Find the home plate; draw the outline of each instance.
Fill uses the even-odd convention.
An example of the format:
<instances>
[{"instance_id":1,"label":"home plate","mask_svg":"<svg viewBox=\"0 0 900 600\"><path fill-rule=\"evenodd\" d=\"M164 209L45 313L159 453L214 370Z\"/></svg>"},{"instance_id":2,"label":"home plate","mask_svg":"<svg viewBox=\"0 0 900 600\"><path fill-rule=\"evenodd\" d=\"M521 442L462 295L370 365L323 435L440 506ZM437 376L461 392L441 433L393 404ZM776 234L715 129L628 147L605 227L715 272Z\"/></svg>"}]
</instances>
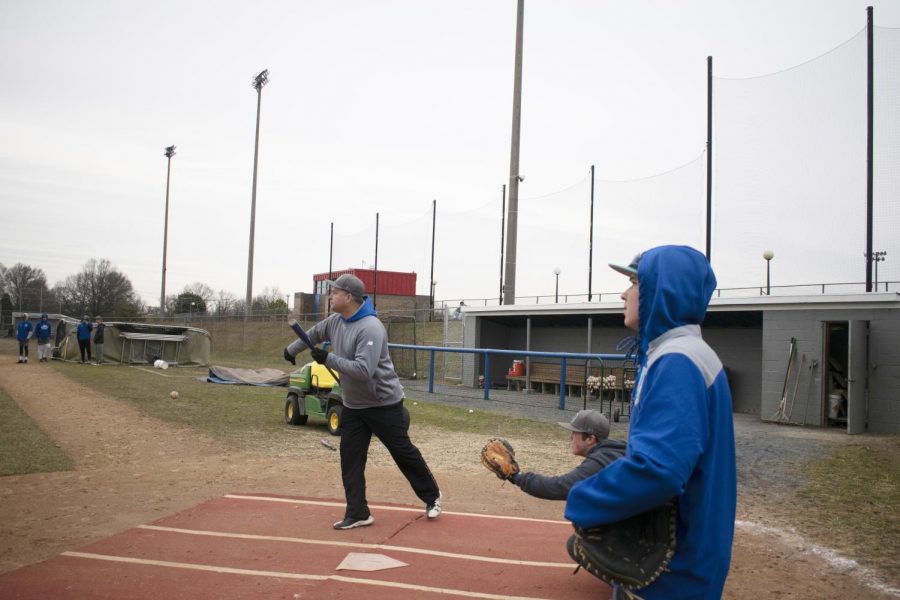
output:
<instances>
[{"instance_id":1,"label":"home plate","mask_svg":"<svg viewBox=\"0 0 900 600\"><path fill-rule=\"evenodd\" d=\"M382 554L356 553L351 551L336 568L336 570L375 571L407 566L408 564Z\"/></svg>"}]
</instances>

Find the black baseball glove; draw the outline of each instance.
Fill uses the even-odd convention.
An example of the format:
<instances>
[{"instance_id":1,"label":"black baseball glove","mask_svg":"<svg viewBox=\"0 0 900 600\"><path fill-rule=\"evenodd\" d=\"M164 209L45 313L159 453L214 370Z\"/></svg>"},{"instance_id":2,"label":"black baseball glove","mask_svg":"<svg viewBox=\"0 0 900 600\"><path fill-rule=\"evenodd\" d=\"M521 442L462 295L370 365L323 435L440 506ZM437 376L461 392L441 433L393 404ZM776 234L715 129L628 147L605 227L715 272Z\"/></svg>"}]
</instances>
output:
<instances>
[{"instance_id":1,"label":"black baseball glove","mask_svg":"<svg viewBox=\"0 0 900 600\"><path fill-rule=\"evenodd\" d=\"M677 505L674 499L654 509L618 522L585 529L575 526L575 532L568 541L567 548L572 559L582 568L609 584L619 585L629 598L639 598L633 592L650 584L667 568L675 553Z\"/></svg>"}]
</instances>

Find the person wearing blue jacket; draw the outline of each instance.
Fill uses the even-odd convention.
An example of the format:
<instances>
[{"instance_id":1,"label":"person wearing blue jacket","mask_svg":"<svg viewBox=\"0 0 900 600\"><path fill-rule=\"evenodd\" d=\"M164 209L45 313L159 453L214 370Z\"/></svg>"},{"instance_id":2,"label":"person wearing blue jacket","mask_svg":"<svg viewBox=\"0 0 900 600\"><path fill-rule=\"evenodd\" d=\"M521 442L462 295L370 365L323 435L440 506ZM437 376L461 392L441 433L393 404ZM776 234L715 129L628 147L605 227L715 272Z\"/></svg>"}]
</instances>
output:
<instances>
[{"instance_id":1,"label":"person wearing blue jacket","mask_svg":"<svg viewBox=\"0 0 900 600\"><path fill-rule=\"evenodd\" d=\"M701 336L700 327L717 280L705 256L692 248L681 246L663 246L646 251L627 266L609 265L630 278L631 286L621 295L625 303L625 326L637 332L637 376L631 402L630 431L625 456L584 481L575 484L568 495L565 516L578 526L588 527L611 523L648 511L675 497L678 507L675 553L668 570L647 586L635 591L642 599L720 599L730 565L736 507L736 466L731 394L721 362Z\"/></svg>"},{"instance_id":2,"label":"person wearing blue jacket","mask_svg":"<svg viewBox=\"0 0 900 600\"><path fill-rule=\"evenodd\" d=\"M81 359L81 363L86 363L85 357L87 357L87 364L92 360L91 351L91 333L93 328L88 315L84 315L81 321L77 327L77 337Z\"/></svg>"},{"instance_id":3,"label":"person wearing blue jacket","mask_svg":"<svg viewBox=\"0 0 900 600\"><path fill-rule=\"evenodd\" d=\"M52 325L48 318L48 314L44 312L41 317L35 328L35 337L37 338L39 362L47 362L51 356L50 339L52 335Z\"/></svg>"},{"instance_id":4,"label":"person wearing blue jacket","mask_svg":"<svg viewBox=\"0 0 900 600\"><path fill-rule=\"evenodd\" d=\"M442 513L442 501L440 489L420 451L411 441L408 433L409 413L403 406L404 392L389 355L387 333L368 297L364 295L364 284L359 278L346 273L331 283L330 300L333 313L310 329L308 335L313 346L310 350L313 359L340 373L343 407L340 417L341 426L340 459L346 506L343 519L332 524L334 529L345 530L372 525L374 520L366 500L365 470L369 447L373 434L382 442L420 500L425 503L426 519L436 519ZM308 347L299 338L284 349L284 358L293 364L297 354ZM331 341L331 350L315 347L315 343Z\"/></svg>"},{"instance_id":5,"label":"person wearing blue jacket","mask_svg":"<svg viewBox=\"0 0 900 600\"><path fill-rule=\"evenodd\" d=\"M33 325L26 315L17 326L17 338L19 350L19 356L18 363L27 363L29 351L29 341L33 334Z\"/></svg>"}]
</instances>

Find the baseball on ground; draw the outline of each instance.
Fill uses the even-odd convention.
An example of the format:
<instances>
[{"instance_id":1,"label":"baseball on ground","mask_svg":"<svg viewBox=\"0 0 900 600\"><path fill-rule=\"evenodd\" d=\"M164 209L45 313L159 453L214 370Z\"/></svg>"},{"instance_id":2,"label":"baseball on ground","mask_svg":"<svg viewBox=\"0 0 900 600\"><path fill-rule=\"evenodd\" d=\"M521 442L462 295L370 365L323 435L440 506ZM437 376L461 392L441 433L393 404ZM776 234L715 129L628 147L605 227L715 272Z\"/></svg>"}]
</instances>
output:
<instances>
[{"instance_id":1,"label":"baseball on ground","mask_svg":"<svg viewBox=\"0 0 900 600\"><path fill-rule=\"evenodd\" d=\"M173 399L177 399L179 395L177 391L173 391L170 393L170 397Z\"/></svg>"}]
</instances>

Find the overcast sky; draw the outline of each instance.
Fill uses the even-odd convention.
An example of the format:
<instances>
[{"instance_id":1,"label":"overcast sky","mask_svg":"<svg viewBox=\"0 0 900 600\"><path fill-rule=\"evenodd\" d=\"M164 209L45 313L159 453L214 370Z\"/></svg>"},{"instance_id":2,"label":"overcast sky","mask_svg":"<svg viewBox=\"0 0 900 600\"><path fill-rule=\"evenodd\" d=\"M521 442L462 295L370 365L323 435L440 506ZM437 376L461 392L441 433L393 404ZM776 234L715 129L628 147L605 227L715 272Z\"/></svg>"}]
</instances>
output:
<instances>
[{"instance_id":1,"label":"overcast sky","mask_svg":"<svg viewBox=\"0 0 900 600\"><path fill-rule=\"evenodd\" d=\"M0 215L0 264L26 263L44 269L51 285L79 271L89 258L106 258L127 275L148 305L159 304L168 144L178 147L172 165L166 293L174 294L195 281L245 297L256 104L252 76L267 67L271 82L263 89L253 293L276 287L284 294L312 290L312 274L328 270L330 222L335 228L334 270L374 264L375 213L379 213L379 268L418 273L418 293L429 294L432 200L437 200L436 294L439 299L499 296L501 187L508 179L516 0L289 2L0 1ZM742 80L779 72L829 52L862 32L870 3L879 27L900 28L900 1L598 1L526 0L520 202L522 226L538 233L519 235L518 295L554 294L553 267L560 267L560 293L586 294L590 164L609 190L619 180L645 181L648 196L684 195L699 200L649 235L641 220L672 207L598 205L594 258L593 293L619 291L623 282L599 266L626 259L650 242L691 243L703 251L706 116L706 56L714 55L716 77ZM719 281L732 286L761 284L763 244L776 247L774 267L785 253L763 235L750 273L723 258ZM775 283L798 283L803 264L791 276L782 268ZM900 260L889 254L882 277Z\"/></svg>"}]
</instances>

